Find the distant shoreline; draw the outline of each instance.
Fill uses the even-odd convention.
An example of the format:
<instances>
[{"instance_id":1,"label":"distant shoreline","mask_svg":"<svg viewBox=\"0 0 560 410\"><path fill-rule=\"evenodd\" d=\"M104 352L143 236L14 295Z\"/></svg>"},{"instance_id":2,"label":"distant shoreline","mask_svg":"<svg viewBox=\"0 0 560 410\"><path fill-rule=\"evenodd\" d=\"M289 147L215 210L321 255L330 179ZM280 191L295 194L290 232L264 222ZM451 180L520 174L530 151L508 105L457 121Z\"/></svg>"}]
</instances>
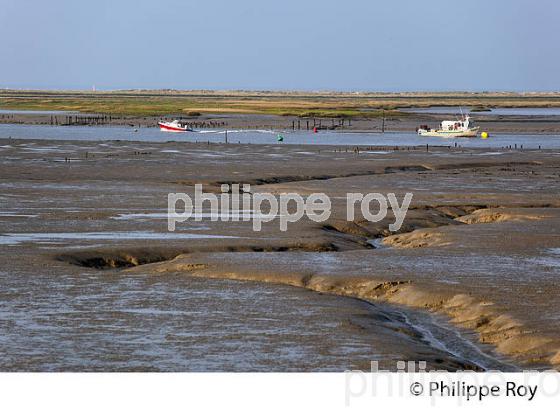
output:
<instances>
[{"instance_id":1,"label":"distant shoreline","mask_svg":"<svg viewBox=\"0 0 560 410\"><path fill-rule=\"evenodd\" d=\"M485 112L491 108L560 108L560 93L515 93L511 92L473 93L462 92L428 93L364 93L250 91L185 91L163 90L80 91L4 90L0 90L0 110L36 111L53 112L53 114L22 113L12 114L0 113L0 123L10 124L57 125L113 125L143 127L155 126L161 118L179 118L191 124L195 128L302 130L325 129L349 132L413 131L421 124L437 125L447 114L406 112L402 109L434 107L460 107L465 110L474 109L472 115L483 129L497 133L526 133L549 134L560 133L560 115L518 115L503 117Z\"/></svg>"},{"instance_id":2,"label":"distant shoreline","mask_svg":"<svg viewBox=\"0 0 560 410\"><path fill-rule=\"evenodd\" d=\"M484 110L489 108L526 107L543 108L560 107L560 93L466 93L462 92L434 93L382 93L280 92L227 91L128 90L107 92L77 91L5 90L0 90L0 109L35 110L53 111L58 110L113 115L142 116L230 114L255 114L288 116L302 118L346 118L351 119L380 118L388 111L391 116L403 116L407 114L395 110L402 108L441 106L469 107Z\"/></svg>"},{"instance_id":3,"label":"distant shoreline","mask_svg":"<svg viewBox=\"0 0 560 410\"><path fill-rule=\"evenodd\" d=\"M237 114L233 113L217 114L201 114L196 116L180 115L142 116L124 115L84 114L72 112L50 113L25 113L0 113L0 124L14 124L44 126L121 126L135 128L157 127L157 122L163 119L179 118L188 123L195 129L262 130L295 131L306 131L313 132L313 128L317 128L319 132L328 130L349 133L381 133L383 129L387 132L414 132L420 124L436 125L450 114L414 113L393 115L387 111L385 118L327 118L321 117L303 118L292 116L257 114ZM474 120L482 129L492 133L536 134L544 135L560 133L560 116L552 115L533 116L515 115L505 117L496 115L479 115L472 113Z\"/></svg>"}]
</instances>

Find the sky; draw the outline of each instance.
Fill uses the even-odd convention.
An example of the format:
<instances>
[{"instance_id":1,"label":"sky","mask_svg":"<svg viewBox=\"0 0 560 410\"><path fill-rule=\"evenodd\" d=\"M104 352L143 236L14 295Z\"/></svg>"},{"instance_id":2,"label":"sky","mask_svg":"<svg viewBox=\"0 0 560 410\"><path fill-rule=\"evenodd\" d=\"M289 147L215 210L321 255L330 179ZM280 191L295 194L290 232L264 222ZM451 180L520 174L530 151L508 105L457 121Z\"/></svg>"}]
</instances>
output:
<instances>
[{"instance_id":1,"label":"sky","mask_svg":"<svg viewBox=\"0 0 560 410\"><path fill-rule=\"evenodd\" d=\"M560 91L560 1L556 0L159 0L0 0L0 88L67 89L165 89L390 91Z\"/></svg>"}]
</instances>

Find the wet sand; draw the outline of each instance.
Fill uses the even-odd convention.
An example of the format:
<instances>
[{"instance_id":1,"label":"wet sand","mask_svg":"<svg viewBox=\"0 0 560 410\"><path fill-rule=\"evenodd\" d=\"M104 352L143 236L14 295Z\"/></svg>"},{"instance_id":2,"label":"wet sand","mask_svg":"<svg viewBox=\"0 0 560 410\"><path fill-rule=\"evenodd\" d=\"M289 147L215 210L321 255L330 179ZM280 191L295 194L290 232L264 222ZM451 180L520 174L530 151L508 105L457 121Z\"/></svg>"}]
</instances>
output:
<instances>
[{"instance_id":1,"label":"wet sand","mask_svg":"<svg viewBox=\"0 0 560 410\"><path fill-rule=\"evenodd\" d=\"M369 367L369 360L380 358L388 367L397 360L426 360L430 368L526 368L542 369L558 367L560 346L558 272L560 268L559 205L560 156L555 150L521 151L440 148L397 151L375 148L358 153L327 147L221 144L51 141L0 139L0 163L2 311L10 332L5 337L22 349L3 352L3 370L339 370ZM251 183L255 191L270 192L327 193L333 201L333 216L322 225L305 220L280 233L277 222L266 223L261 233L252 232L250 223L201 221L184 224L176 234L166 232L166 205L168 192L193 192L194 183L204 183L205 190L217 192L221 183ZM384 223L373 224L363 220L345 221L345 195L349 192L414 193L413 203L400 233L393 235ZM224 286L244 296L241 309L210 304L193 317L204 317L217 309L230 313L214 316L215 326L199 326L195 333L189 320L173 321L173 312L190 311L197 286L218 298ZM154 346L170 346L165 342L149 339L168 323L167 336L192 332L199 335L169 353L137 355L143 338ZM144 332L134 333L144 326L150 313L127 313L125 292L139 293L142 308L150 309L161 300L161 316ZM227 356L228 340L241 345L249 343L252 330L264 337L253 361L246 358L247 351ZM193 360L192 349L212 343L211 333L226 322L240 325L220 333L219 349L201 348L200 361ZM274 317L277 323L265 331L243 314L253 305L261 318ZM52 310L41 316L40 327L25 320L34 317L34 302ZM77 333L64 337L61 328L75 329L81 321L87 325ZM85 347L98 354L97 361L77 353ZM288 356L304 344L310 349L292 360ZM77 315L86 302L89 290L94 303ZM183 289L186 293L172 296L170 289ZM122 349L134 339L136 350ZM309 329L309 337L301 339L302 329ZM56 345L62 343L62 353L54 354ZM265 349L265 345L273 346L277 355ZM185 305L172 303L177 296ZM111 339L123 342L111 347ZM56 310L67 303L67 311ZM41 336L50 340L41 345Z\"/></svg>"}]
</instances>

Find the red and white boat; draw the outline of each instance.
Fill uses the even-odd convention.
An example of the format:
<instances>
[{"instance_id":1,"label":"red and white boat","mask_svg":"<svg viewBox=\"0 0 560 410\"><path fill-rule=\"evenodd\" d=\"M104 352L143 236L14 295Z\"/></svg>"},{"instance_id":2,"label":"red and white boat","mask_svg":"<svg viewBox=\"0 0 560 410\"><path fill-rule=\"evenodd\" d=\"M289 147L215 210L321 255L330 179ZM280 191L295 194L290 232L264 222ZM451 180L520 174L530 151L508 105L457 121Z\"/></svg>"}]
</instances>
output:
<instances>
[{"instance_id":1,"label":"red and white boat","mask_svg":"<svg viewBox=\"0 0 560 410\"><path fill-rule=\"evenodd\" d=\"M182 123L178 120L173 120L175 121L167 122L158 122L161 131L168 132L186 132L193 131L192 129L188 127L188 125Z\"/></svg>"}]
</instances>

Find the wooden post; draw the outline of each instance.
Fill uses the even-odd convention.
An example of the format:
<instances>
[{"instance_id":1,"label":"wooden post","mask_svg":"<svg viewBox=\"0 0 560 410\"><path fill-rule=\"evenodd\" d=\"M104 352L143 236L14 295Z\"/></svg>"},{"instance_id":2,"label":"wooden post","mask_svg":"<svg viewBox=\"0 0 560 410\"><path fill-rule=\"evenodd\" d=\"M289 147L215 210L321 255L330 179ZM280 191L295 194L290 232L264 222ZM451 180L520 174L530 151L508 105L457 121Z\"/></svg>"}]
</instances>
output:
<instances>
[{"instance_id":1,"label":"wooden post","mask_svg":"<svg viewBox=\"0 0 560 410\"><path fill-rule=\"evenodd\" d=\"M382 113L382 133L386 132L385 131L385 113L383 108Z\"/></svg>"}]
</instances>

